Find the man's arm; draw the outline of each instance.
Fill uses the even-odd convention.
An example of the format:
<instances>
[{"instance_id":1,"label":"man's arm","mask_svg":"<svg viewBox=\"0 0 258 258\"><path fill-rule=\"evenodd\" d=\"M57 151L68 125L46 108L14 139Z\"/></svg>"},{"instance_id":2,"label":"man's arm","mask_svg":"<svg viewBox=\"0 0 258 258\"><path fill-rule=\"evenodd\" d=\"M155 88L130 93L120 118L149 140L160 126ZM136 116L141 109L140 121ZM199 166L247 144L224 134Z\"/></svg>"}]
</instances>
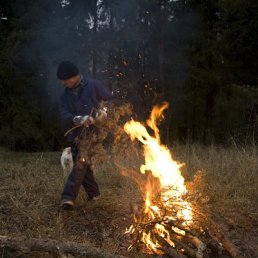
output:
<instances>
[{"instance_id":1,"label":"man's arm","mask_svg":"<svg viewBox=\"0 0 258 258\"><path fill-rule=\"evenodd\" d=\"M61 97L60 105L59 110L60 108L60 116L62 123L65 127L67 129L76 126L82 126L80 125L88 126L94 123L94 119L89 115L81 116L83 115L75 115L69 110L68 105L66 101L64 96Z\"/></svg>"},{"instance_id":2,"label":"man's arm","mask_svg":"<svg viewBox=\"0 0 258 258\"><path fill-rule=\"evenodd\" d=\"M74 124L73 119L75 115L70 112L68 108L67 104L64 98L64 96L62 96L60 100L59 107L59 109L60 119L63 125L67 128L71 128Z\"/></svg>"},{"instance_id":3,"label":"man's arm","mask_svg":"<svg viewBox=\"0 0 258 258\"><path fill-rule=\"evenodd\" d=\"M104 101L110 101L114 99L113 95L112 94L100 81L96 80L94 80L94 96L92 97L95 97L97 101L97 102Z\"/></svg>"}]
</instances>

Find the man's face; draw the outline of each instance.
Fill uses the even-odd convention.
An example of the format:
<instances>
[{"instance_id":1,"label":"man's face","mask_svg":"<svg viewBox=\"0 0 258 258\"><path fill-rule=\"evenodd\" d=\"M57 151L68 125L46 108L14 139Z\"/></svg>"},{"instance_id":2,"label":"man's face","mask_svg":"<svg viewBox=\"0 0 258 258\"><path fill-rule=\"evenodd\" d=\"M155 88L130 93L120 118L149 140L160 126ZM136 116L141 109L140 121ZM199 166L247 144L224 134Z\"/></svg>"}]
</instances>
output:
<instances>
[{"instance_id":1,"label":"man's face","mask_svg":"<svg viewBox=\"0 0 258 258\"><path fill-rule=\"evenodd\" d=\"M75 75L77 76L74 76L68 79L64 80L60 80L61 83L64 87L72 89L73 88L79 83L80 79L80 75Z\"/></svg>"}]
</instances>

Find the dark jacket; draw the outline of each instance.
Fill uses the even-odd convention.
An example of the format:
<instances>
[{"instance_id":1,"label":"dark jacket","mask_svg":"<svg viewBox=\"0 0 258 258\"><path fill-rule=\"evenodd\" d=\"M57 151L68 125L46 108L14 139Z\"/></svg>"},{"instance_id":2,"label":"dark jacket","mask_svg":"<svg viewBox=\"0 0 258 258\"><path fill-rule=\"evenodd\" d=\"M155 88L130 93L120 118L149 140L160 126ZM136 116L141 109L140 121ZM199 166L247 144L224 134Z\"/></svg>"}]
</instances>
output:
<instances>
[{"instance_id":1,"label":"dark jacket","mask_svg":"<svg viewBox=\"0 0 258 258\"><path fill-rule=\"evenodd\" d=\"M89 115L94 107L98 108L100 101L106 101L114 99L112 95L108 90L100 81L92 79L82 79L80 83L78 94L74 94L73 90L66 88L61 96L60 101L60 117L65 130L68 130L75 126L73 122L73 117L80 115L82 116ZM67 136L67 141L71 142L74 141L75 137L81 133L82 127L72 130Z\"/></svg>"}]
</instances>

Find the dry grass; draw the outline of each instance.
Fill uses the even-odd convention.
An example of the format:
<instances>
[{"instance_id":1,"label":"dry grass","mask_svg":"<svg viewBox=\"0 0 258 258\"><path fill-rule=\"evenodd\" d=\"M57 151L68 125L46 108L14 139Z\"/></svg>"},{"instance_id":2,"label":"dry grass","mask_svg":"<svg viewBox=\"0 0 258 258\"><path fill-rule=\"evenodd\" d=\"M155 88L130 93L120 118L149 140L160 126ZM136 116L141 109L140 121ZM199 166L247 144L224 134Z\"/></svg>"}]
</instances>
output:
<instances>
[{"instance_id":1,"label":"dry grass","mask_svg":"<svg viewBox=\"0 0 258 258\"><path fill-rule=\"evenodd\" d=\"M86 197L82 189L76 201L76 209L71 212L59 212L60 196L66 179L63 176L63 172L60 165L60 153L17 153L0 151L0 179L1 183L0 190L0 235L15 236L22 236L38 238L50 238L65 241L73 241L92 245L106 250L111 253L118 253L126 252L125 240L123 237L125 229L129 225L130 221L129 215L130 211L129 205L131 201L137 201L140 197L137 187L133 182L124 177L120 176L115 166L110 163L106 164L100 165L96 174L101 190L102 198L97 202L92 204L86 202ZM33 253L29 254L19 255L19 257L54 257L46 254ZM14 254L9 254L5 250L5 254L0 257L14 257ZM133 257L144 257L143 255L133 254Z\"/></svg>"},{"instance_id":2,"label":"dry grass","mask_svg":"<svg viewBox=\"0 0 258 258\"><path fill-rule=\"evenodd\" d=\"M212 146L206 147L193 145L191 146L180 146L175 151L180 159L186 163L185 169L183 172L184 176L190 181L197 171L202 171L204 175L203 182L200 186L199 190L203 195L207 196L207 204L211 204L216 212L222 212L224 216L230 217L232 223L238 226L244 224L245 226L253 222L258 222L258 155L256 147L236 148L224 148Z\"/></svg>"},{"instance_id":3,"label":"dry grass","mask_svg":"<svg viewBox=\"0 0 258 258\"><path fill-rule=\"evenodd\" d=\"M130 225L130 202L135 202L141 199L137 185L127 177L121 176L116 166L109 162L97 167L96 177L101 189L102 199L94 204L87 204L82 190L78 196L75 211L67 213L59 213L60 194L62 191L65 179L59 161L60 153L16 153L0 151L0 179L1 183L0 190L0 229L1 235L34 237L39 238L51 238L60 240L75 241L82 243L88 243L112 253L126 254L125 247L126 239L122 236L126 226ZM190 146L177 146L173 148L173 158L186 163L183 173L187 181L192 181L197 171L203 171L204 175L196 191L204 198L202 206L210 212L220 215L235 234L243 234L242 247L247 257L254 257L257 251L258 199L258 156L256 147L246 148L234 148L204 147L196 145ZM35 253L30 255L26 254L18 257L53 257L49 255L42 256ZM130 253L130 257L144 257L144 254ZM13 257L7 255L2 257ZM249 234L249 238L245 237Z\"/></svg>"},{"instance_id":4,"label":"dry grass","mask_svg":"<svg viewBox=\"0 0 258 258\"><path fill-rule=\"evenodd\" d=\"M190 145L186 146L179 146L175 147L173 152L178 160L187 163L182 173L189 183L196 179L194 192L197 197L198 204L203 210L209 213L209 217L219 223L226 234L243 252L245 256L250 258L257 257L258 251L258 154L256 146L242 147L238 147L234 146L230 148L225 148L213 146L206 147L198 145Z\"/></svg>"}]
</instances>

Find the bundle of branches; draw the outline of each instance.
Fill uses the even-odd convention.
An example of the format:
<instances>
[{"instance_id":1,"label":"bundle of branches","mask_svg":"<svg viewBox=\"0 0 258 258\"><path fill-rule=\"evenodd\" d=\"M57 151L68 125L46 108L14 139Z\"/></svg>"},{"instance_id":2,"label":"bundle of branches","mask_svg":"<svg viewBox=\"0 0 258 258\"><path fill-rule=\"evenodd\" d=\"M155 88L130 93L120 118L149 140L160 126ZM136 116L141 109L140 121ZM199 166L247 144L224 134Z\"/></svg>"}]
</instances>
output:
<instances>
[{"instance_id":1,"label":"bundle of branches","mask_svg":"<svg viewBox=\"0 0 258 258\"><path fill-rule=\"evenodd\" d=\"M164 192L174 190L170 188L166 188L161 190L159 195L158 195L151 201L152 205L147 208L143 204L133 206L133 223L126 232L130 238L130 248L134 248L144 250L149 253L156 254L163 254L169 257L179 258L190 257L195 257L199 258L206 257L220 257L223 253L224 257L241 257L240 253L234 245L221 235L218 239L214 234L214 229L207 228L203 229L199 216L204 216L201 214L195 214L198 219L188 220L184 213L189 208L188 203L189 196L173 197L164 202ZM195 213L193 206L191 211Z\"/></svg>"},{"instance_id":2,"label":"bundle of branches","mask_svg":"<svg viewBox=\"0 0 258 258\"><path fill-rule=\"evenodd\" d=\"M101 103L100 109L104 107L107 108L107 117L101 121L95 123L89 127L83 129L81 136L78 138L77 143L79 147L80 153L80 159L77 164L77 166L81 166L85 162L91 166L93 170L95 166L101 162L106 161L109 157L114 145L124 146L126 142L130 141L127 135L124 133L123 128L124 123L129 119L132 114L132 109L131 105L127 103L122 103L115 102L111 103ZM114 148L116 152L119 150L119 146L118 148Z\"/></svg>"}]
</instances>

